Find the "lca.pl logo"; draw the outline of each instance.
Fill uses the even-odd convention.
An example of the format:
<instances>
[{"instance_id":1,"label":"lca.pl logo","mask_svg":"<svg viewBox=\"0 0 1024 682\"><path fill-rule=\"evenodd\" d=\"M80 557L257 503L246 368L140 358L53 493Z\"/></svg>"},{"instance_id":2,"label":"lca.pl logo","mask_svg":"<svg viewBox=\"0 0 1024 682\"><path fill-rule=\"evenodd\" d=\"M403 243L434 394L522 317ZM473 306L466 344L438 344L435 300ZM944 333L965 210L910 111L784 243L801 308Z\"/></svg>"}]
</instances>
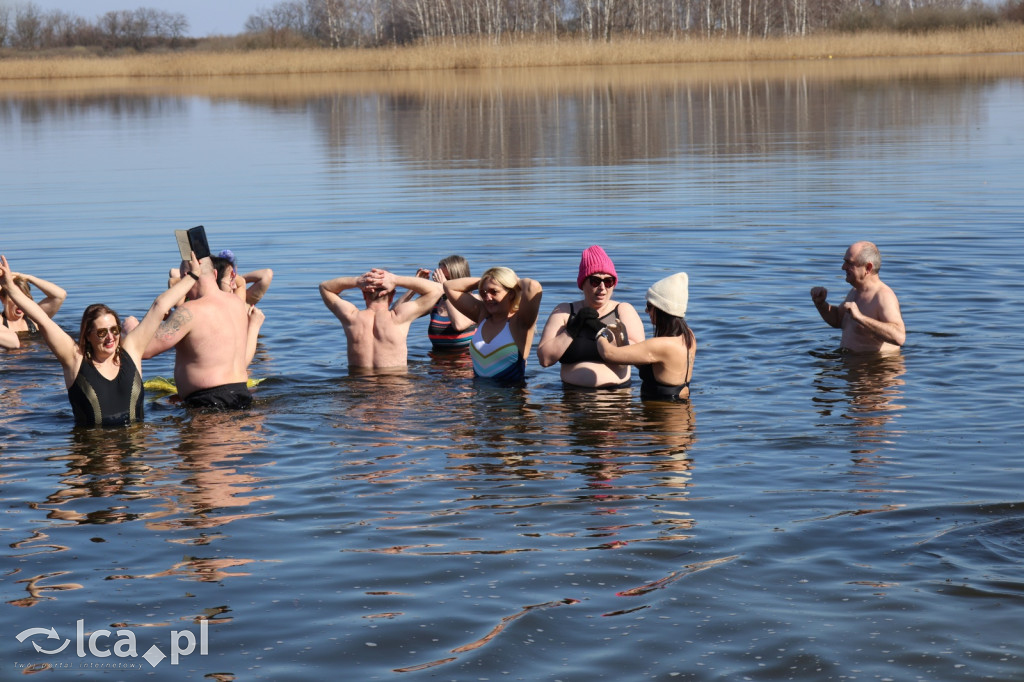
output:
<instances>
[{"instance_id":1,"label":"lca.pl logo","mask_svg":"<svg viewBox=\"0 0 1024 682\"><path fill-rule=\"evenodd\" d=\"M86 636L84 626L84 619L78 619L76 623L75 652L80 659L90 655L100 658L106 658L112 655L119 658L138 658L136 639L133 631L119 628L116 632L117 639L111 648L102 648L105 642L115 635L108 629L97 629ZM42 645L34 639L30 640L37 654L56 655L65 651L73 641L65 638L62 643L52 643L48 640L62 640L55 627L48 628L28 628L19 633L16 637L19 642L44 634L47 646ZM169 646L171 665L177 665L180 657L190 655L195 651L197 643L195 635L189 630L171 630ZM154 668L168 656L157 645L153 645L141 656ZM200 622L199 655L208 655L208 621L203 618Z\"/></svg>"}]
</instances>

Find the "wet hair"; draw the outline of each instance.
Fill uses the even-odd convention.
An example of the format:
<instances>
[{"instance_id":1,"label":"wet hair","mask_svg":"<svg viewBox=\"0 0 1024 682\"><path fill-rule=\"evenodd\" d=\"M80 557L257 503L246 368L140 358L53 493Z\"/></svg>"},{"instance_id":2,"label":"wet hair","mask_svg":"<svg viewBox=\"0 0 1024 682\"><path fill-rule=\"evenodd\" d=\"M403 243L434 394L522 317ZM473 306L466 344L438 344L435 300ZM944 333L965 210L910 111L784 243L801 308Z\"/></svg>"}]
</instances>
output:
<instances>
[{"instance_id":1,"label":"wet hair","mask_svg":"<svg viewBox=\"0 0 1024 682\"><path fill-rule=\"evenodd\" d=\"M522 291L519 285L519 280L515 272L508 267L498 267L493 267L484 272L480 279L479 287L482 288L485 281L490 280L495 282L507 290L513 293L513 297L511 312L517 312L521 303Z\"/></svg>"},{"instance_id":2,"label":"wet hair","mask_svg":"<svg viewBox=\"0 0 1024 682\"><path fill-rule=\"evenodd\" d=\"M459 255L452 255L443 259L438 263L439 267L447 269L449 279L456 279L471 276L470 269L468 262L465 258Z\"/></svg>"},{"instance_id":3,"label":"wet hair","mask_svg":"<svg viewBox=\"0 0 1024 682\"><path fill-rule=\"evenodd\" d=\"M649 303L648 305L656 312L653 322L654 326L654 337L683 336L687 347L691 346L690 345L693 334L683 317L672 315Z\"/></svg>"},{"instance_id":4,"label":"wet hair","mask_svg":"<svg viewBox=\"0 0 1024 682\"><path fill-rule=\"evenodd\" d=\"M873 243L867 242L860 242L861 248L857 260L859 265L864 265L868 263L872 264L874 273L879 273L881 266L881 258L879 250Z\"/></svg>"},{"instance_id":5,"label":"wet hair","mask_svg":"<svg viewBox=\"0 0 1024 682\"><path fill-rule=\"evenodd\" d=\"M108 314L113 316L118 327L121 328L121 322L119 317L116 312L104 304L97 303L88 306L83 313L81 321L78 344L80 350L87 359L92 357L93 354L91 345L88 340L88 335L92 330L93 324L98 317Z\"/></svg>"}]
</instances>

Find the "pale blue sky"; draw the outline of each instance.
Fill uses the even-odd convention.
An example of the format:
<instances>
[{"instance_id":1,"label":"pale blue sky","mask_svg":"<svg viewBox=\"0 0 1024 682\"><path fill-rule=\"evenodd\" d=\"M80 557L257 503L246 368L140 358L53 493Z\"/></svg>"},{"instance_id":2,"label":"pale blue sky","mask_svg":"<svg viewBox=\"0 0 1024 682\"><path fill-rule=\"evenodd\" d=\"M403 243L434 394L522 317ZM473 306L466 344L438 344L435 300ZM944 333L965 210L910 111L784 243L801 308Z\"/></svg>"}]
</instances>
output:
<instances>
[{"instance_id":1,"label":"pale blue sky","mask_svg":"<svg viewBox=\"0 0 1024 682\"><path fill-rule=\"evenodd\" d=\"M143 7L184 14L189 20L189 35L196 37L219 34L234 35L242 32L245 21L251 15L277 4L278 0L29 0L44 11L59 9L91 21L111 10L132 10ZM18 0L0 0L2 4L14 5L23 4Z\"/></svg>"}]
</instances>

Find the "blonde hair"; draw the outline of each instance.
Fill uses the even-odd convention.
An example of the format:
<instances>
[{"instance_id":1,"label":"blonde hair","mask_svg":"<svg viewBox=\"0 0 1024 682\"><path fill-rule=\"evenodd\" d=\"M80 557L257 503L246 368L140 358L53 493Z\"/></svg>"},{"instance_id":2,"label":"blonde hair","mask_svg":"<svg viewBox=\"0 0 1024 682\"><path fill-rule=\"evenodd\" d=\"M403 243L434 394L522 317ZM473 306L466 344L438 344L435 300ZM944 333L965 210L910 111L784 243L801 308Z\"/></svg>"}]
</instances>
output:
<instances>
[{"instance_id":1,"label":"blonde hair","mask_svg":"<svg viewBox=\"0 0 1024 682\"><path fill-rule=\"evenodd\" d=\"M469 265L467 260L463 257L459 255L452 255L443 259L439 262L439 266L448 270L448 279L457 279L471 276Z\"/></svg>"},{"instance_id":2,"label":"blonde hair","mask_svg":"<svg viewBox=\"0 0 1024 682\"><path fill-rule=\"evenodd\" d=\"M511 312L517 312L521 303L522 291L518 277L512 269L500 266L498 267L493 267L484 272L480 279L479 287L483 287L485 281L489 280L493 281L507 290L513 293L513 299L511 308Z\"/></svg>"}]
</instances>

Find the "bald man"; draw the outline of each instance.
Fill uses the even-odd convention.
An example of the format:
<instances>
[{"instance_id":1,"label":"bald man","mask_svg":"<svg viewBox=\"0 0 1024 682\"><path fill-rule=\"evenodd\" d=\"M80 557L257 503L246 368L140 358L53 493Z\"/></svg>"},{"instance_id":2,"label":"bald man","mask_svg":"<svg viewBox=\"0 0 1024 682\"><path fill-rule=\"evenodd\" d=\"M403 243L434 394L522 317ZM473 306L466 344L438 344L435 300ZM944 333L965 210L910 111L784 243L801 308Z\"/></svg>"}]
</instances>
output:
<instances>
[{"instance_id":1,"label":"bald man","mask_svg":"<svg viewBox=\"0 0 1024 682\"><path fill-rule=\"evenodd\" d=\"M872 242L861 241L850 246L845 253L842 269L851 288L842 304L835 307L826 301L827 289L823 287L812 287L810 294L813 302L822 319L832 327L842 329L841 346L843 350L858 353L881 352L897 352L906 341L906 332L898 300L893 290L880 279L881 256L877 248Z\"/></svg>"}]
</instances>

